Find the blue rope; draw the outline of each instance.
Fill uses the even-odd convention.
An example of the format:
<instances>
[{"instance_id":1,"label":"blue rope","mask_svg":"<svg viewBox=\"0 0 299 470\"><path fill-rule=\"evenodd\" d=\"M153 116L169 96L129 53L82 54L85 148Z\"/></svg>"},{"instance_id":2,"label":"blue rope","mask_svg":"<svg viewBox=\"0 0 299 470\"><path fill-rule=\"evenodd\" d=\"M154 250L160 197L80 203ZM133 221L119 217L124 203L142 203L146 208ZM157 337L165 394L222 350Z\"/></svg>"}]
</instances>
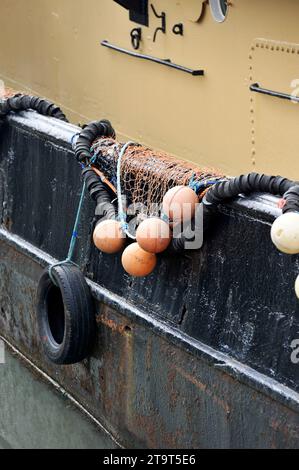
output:
<instances>
[{"instance_id":1,"label":"blue rope","mask_svg":"<svg viewBox=\"0 0 299 470\"><path fill-rule=\"evenodd\" d=\"M73 149L75 149L76 143L75 141L76 137L78 138L80 134L80 132L76 133L71 137L70 142Z\"/></svg>"},{"instance_id":2,"label":"blue rope","mask_svg":"<svg viewBox=\"0 0 299 470\"><path fill-rule=\"evenodd\" d=\"M70 242L69 247L68 254L66 259L60 262L54 264L50 266L48 270L51 281L56 285L56 282L53 276L53 275L52 271L54 267L60 266L64 264L70 263L77 266L77 264L72 261L78 237L78 232L80 221L83 205L86 189L86 184L84 181L83 187L81 193L79 204L74 225Z\"/></svg>"},{"instance_id":3,"label":"blue rope","mask_svg":"<svg viewBox=\"0 0 299 470\"><path fill-rule=\"evenodd\" d=\"M189 182L189 187L193 190L194 190L196 194L198 194L203 190L209 187L210 186L212 186L220 181L222 181L222 179L207 180L199 181L195 181L195 172Z\"/></svg>"},{"instance_id":4,"label":"blue rope","mask_svg":"<svg viewBox=\"0 0 299 470\"><path fill-rule=\"evenodd\" d=\"M76 215L75 221L69 246L68 254L66 259L60 262L54 264L50 266L48 270L51 281L56 285L56 282L54 278L52 270L56 267L65 264L69 263L78 266L73 260L72 261L78 237L78 232L81 216L84 200L86 189L86 182L84 181L81 193L78 207ZM97 155L93 154L88 167L96 161ZM86 168L82 163L81 168ZM76 133L72 139L77 135Z\"/></svg>"}]
</instances>

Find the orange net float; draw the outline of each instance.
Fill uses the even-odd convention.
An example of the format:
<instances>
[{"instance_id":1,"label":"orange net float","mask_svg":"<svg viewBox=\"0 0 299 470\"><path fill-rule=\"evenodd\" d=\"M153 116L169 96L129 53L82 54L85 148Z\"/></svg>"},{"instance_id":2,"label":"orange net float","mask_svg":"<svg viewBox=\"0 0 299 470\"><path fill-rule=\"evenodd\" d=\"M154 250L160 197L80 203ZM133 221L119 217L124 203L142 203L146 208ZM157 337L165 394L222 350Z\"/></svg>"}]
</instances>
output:
<instances>
[{"instance_id":1,"label":"orange net float","mask_svg":"<svg viewBox=\"0 0 299 470\"><path fill-rule=\"evenodd\" d=\"M124 246L125 242L125 236L122 230L119 222L115 220L104 220L97 225L94 231L93 236L93 240L96 247L101 251L108 254L114 254L122 250Z\"/></svg>"},{"instance_id":2,"label":"orange net float","mask_svg":"<svg viewBox=\"0 0 299 470\"><path fill-rule=\"evenodd\" d=\"M150 253L160 253L166 250L170 243L172 238L170 228L168 224L160 218L156 217L152 217L145 220L140 224L137 230L136 234L136 238L138 243L141 248Z\"/></svg>"},{"instance_id":3,"label":"orange net float","mask_svg":"<svg viewBox=\"0 0 299 470\"><path fill-rule=\"evenodd\" d=\"M152 273L156 266L157 262L157 258L155 254L147 252L140 247L138 243L133 243L126 248L123 253L122 258L122 264L125 271L132 276L137 277L144 277Z\"/></svg>"},{"instance_id":4,"label":"orange net float","mask_svg":"<svg viewBox=\"0 0 299 470\"><path fill-rule=\"evenodd\" d=\"M199 199L194 190L187 186L176 186L168 190L163 199L163 212L170 220L176 223L187 220L192 219L195 213L196 206L199 202Z\"/></svg>"}]
</instances>

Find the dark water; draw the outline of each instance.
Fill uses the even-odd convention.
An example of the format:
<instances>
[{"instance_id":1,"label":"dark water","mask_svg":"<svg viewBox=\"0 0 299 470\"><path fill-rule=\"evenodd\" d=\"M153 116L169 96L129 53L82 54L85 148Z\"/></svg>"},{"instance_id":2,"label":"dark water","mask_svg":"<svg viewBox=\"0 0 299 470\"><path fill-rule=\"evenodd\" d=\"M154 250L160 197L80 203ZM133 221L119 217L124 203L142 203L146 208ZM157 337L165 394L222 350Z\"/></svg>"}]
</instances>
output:
<instances>
[{"instance_id":1,"label":"dark water","mask_svg":"<svg viewBox=\"0 0 299 470\"><path fill-rule=\"evenodd\" d=\"M41 381L14 356L6 350L5 357L5 364L0 364L0 449L16 448L21 449L59 448L68 449L109 449L116 448L116 444L108 436L89 420L65 398L52 387Z\"/></svg>"}]
</instances>

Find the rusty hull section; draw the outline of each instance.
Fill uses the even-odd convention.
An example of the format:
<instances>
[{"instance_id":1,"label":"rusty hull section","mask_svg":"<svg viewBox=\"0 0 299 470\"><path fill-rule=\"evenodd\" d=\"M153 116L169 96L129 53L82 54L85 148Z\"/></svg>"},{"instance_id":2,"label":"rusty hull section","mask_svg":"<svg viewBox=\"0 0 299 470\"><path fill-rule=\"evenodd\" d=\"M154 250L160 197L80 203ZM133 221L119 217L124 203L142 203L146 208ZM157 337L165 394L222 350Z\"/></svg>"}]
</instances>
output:
<instances>
[{"instance_id":1,"label":"rusty hull section","mask_svg":"<svg viewBox=\"0 0 299 470\"><path fill-rule=\"evenodd\" d=\"M69 141L78 128L41 118L32 113L25 113L20 116L11 118L0 141L0 279L0 334L58 383L79 402L126 448L299 448L299 366L290 362L290 341L299 336L298 302L290 295L283 299L279 292L288 290L298 269L298 258L280 255L271 245L268 238L269 225L277 210L272 200L239 201L228 208L223 208L217 219L217 228L201 252L170 259L162 257L154 274L147 280L133 280L122 272L119 257L101 256L90 244L91 224L94 207L86 200L76 259L86 274L95 299L97 315L97 341L92 356L81 364L64 367L53 366L44 357L38 334L35 307L36 286L42 271L49 263L65 257L80 188L80 170L76 164ZM276 266L268 280L266 261Z\"/></svg>"},{"instance_id":2,"label":"rusty hull section","mask_svg":"<svg viewBox=\"0 0 299 470\"><path fill-rule=\"evenodd\" d=\"M1 271L1 287L0 291L1 305L0 328L3 336L19 349L66 389L81 403L126 447L149 448L251 448L259 447L280 448L298 447L299 423L297 401L290 399L280 403L261 388L268 386L266 378L256 376L258 386L254 387L247 384L223 370L223 366L230 366L220 357L213 362L209 357L200 357L157 332L110 307L108 297L106 305L97 301L98 342L91 358L75 366L55 367L44 359L39 340L35 315L35 298L36 284L42 269L35 256L29 257L2 239L0 243Z\"/></svg>"}]
</instances>

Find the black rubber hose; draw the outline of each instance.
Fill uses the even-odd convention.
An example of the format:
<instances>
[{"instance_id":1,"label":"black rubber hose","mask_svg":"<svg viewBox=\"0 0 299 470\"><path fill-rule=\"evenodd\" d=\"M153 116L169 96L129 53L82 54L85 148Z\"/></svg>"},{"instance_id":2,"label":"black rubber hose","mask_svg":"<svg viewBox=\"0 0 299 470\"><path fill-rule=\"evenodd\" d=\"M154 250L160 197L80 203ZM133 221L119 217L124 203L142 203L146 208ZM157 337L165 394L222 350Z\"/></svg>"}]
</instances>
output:
<instances>
[{"instance_id":1,"label":"black rubber hose","mask_svg":"<svg viewBox=\"0 0 299 470\"><path fill-rule=\"evenodd\" d=\"M106 219L115 219L116 215L116 210L112 202L115 197L115 195L112 190L104 184L96 173L88 166L82 171L82 174L88 191L91 197L97 204L97 211L96 215L103 220ZM92 122L83 128L77 140L75 148L75 154L78 161L82 164L89 165L91 161L92 155L91 148L94 141L100 137L110 137L115 138L115 132L111 124L108 120L101 120Z\"/></svg>"},{"instance_id":2,"label":"black rubber hose","mask_svg":"<svg viewBox=\"0 0 299 470\"><path fill-rule=\"evenodd\" d=\"M294 185L287 191L286 192L283 197L286 201L284 207L283 206L282 211L283 213L292 212L299 212L299 185Z\"/></svg>"},{"instance_id":3,"label":"black rubber hose","mask_svg":"<svg viewBox=\"0 0 299 470\"><path fill-rule=\"evenodd\" d=\"M248 194L252 192L265 192L270 194L283 196L290 188L296 184L296 183L286 178L278 176L268 176L263 174L253 173L239 176L223 182L216 183L207 193L205 200L208 204L216 205L238 196L240 194Z\"/></svg>"},{"instance_id":4,"label":"black rubber hose","mask_svg":"<svg viewBox=\"0 0 299 470\"><path fill-rule=\"evenodd\" d=\"M87 168L82 171L83 178L86 184L87 189L92 199L96 202L97 206L97 214L102 220L107 219L114 219L116 216L116 210L112 202L115 198L115 194L110 190L107 187L99 178L95 172L91 168Z\"/></svg>"},{"instance_id":5,"label":"black rubber hose","mask_svg":"<svg viewBox=\"0 0 299 470\"><path fill-rule=\"evenodd\" d=\"M236 197L240 194L248 194L252 192L270 193L271 194L283 197L285 201L282 211L284 213L297 211L299 213L299 184L296 182L280 176L269 176L262 174L254 173L250 173L222 182L216 183L208 192L204 200L204 202L208 205L214 206Z\"/></svg>"},{"instance_id":6,"label":"black rubber hose","mask_svg":"<svg viewBox=\"0 0 299 470\"><path fill-rule=\"evenodd\" d=\"M81 132L79 136L76 144L75 153L77 160L81 163L89 163L92 156L91 151L91 147L93 143L97 138L102 137L108 137L115 138L115 132L111 124L108 120L101 120L92 122L85 127Z\"/></svg>"},{"instance_id":7,"label":"black rubber hose","mask_svg":"<svg viewBox=\"0 0 299 470\"><path fill-rule=\"evenodd\" d=\"M40 114L58 119L63 121L68 122L67 118L60 108L50 101L48 100L33 96L19 94L0 102L0 123L2 118L4 118L8 114L13 111L14 112L24 111L30 109L36 111Z\"/></svg>"},{"instance_id":8,"label":"black rubber hose","mask_svg":"<svg viewBox=\"0 0 299 470\"><path fill-rule=\"evenodd\" d=\"M204 206L204 230L208 231L213 218L213 213L217 205L228 201L236 197L240 194L249 194L253 192L268 193L281 196L286 200L282 212L299 211L299 185L289 179L278 176L268 176L263 174L253 173L243 175L224 181L218 182L210 188L203 200ZM171 251L179 252L184 250L186 242L191 242L190 235L194 229L192 225L182 233L180 238L173 239L171 246Z\"/></svg>"}]
</instances>

